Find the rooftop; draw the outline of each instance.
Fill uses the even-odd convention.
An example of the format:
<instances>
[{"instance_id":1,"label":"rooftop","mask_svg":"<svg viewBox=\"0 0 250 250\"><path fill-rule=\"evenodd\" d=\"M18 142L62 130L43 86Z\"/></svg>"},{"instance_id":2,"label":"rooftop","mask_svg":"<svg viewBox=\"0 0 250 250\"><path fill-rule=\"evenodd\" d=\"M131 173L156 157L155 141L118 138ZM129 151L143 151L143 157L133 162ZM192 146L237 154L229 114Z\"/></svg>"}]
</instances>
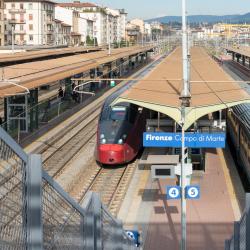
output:
<instances>
[{"instance_id":1,"label":"rooftop","mask_svg":"<svg viewBox=\"0 0 250 250\"><path fill-rule=\"evenodd\" d=\"M63 7L73 7L77 8L88 7L98 7L98 6L92 3L86 2L75 1L72 3L73 2L67 3L59 3L56 5Z\"/></svg>"},{"instance_id":2,"label":"rooftop","mask_svg":"<svg viewBox=\"0 0 250 250\"><path fill-rule=\"evenodd\" d=\"M56 2L51 0L4 0L4 2L46 2L56 4Z\"/></svg>"}]
</instances>

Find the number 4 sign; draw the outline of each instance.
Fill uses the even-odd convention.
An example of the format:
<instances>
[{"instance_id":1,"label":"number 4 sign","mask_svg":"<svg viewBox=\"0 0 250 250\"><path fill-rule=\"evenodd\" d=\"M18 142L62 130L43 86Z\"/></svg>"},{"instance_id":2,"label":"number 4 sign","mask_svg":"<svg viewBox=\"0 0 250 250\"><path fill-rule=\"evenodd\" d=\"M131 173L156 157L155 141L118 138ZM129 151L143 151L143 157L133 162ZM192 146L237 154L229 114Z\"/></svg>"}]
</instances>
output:
<instances>
[{"instance_id":1,"label":"number 4 sign","mask_svg":"<svg viewBox=\"0 0 250 250\"><path fill-rule=\"evenodd\" d=\"M181 197L181 187L179 186L167 186L166 189L167 196L167 200L170 199L180 199Z\"/></svg>"},{"instance_id":2,"label":"number 4 sign","mask_svg":"<svg viewBox=\"0 0 250 250\"><path fill-rule=\"evenodd\" d=\"M186 186L185 191L185 198L188 199L199 199L200 197L200 187L198 186Z\"/></svg>"}]
</instances>

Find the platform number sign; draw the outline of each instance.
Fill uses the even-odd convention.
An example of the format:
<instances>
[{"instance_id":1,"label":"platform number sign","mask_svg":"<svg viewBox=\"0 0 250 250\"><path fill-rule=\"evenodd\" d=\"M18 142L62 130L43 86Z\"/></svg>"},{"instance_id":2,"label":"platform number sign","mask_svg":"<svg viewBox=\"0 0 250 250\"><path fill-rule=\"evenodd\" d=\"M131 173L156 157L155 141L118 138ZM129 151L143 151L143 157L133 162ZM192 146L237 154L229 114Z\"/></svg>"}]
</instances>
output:
<instances>
[{"instance_id":1,"label":"platform number sign","mask_svg":"<svg viewBox=\"0 0 250 250\"><path fill-rule=\"evenodd\" d=\"M181 187L179 186L167 186L166 189L167 196L167 200L170 199L180 199L181 197Z\"/></svg>"},{"instance_id":2,"label":"platform number sign","mask_svg":"<svg viewBox=\"0 0 250 250\"><path fill-rule=\"evenodd\" d=\"M131 231L132 230L127 230L126 233L130 239L134 242L135 246L139 247L140 243L139 236L140 238L140 235L138 231L133 230Z\"/></svg>"},{"instance_id":3,"label":"platform number sign","mask_svg":"<svg viewBox=\"0 0 250 250\"><path fill-rule=\"evenodd\" d=\"M186 186L185 191L185 198L188 199L199 199L200 197L200 187L198 186Z\"/></svg>"}]
</instances>

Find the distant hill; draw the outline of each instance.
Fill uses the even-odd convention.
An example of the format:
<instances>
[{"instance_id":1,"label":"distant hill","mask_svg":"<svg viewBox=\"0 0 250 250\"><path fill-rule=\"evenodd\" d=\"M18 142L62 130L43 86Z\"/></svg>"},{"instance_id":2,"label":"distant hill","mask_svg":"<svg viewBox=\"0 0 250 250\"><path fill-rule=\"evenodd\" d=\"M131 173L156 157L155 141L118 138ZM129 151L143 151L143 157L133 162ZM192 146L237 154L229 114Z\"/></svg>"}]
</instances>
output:
<instances>
[{"instance_id":1,"label":"distant hill","mask_svg":"<svg viewBox=\"0 0 250 250\"><path fill-rule=\"evenodd\" d=\"M209 24L221 22L234 23L250 23L250 13L246 13L248 14L240 15L226 15L222 16L212 15L191 15L187 17L189 23L211 23ZM162 23L179 22L181 22L181 16L165 16L163 17L155 18L147 20L145 21L149 22L158 21Z\"/></svg>"}]
</instances>

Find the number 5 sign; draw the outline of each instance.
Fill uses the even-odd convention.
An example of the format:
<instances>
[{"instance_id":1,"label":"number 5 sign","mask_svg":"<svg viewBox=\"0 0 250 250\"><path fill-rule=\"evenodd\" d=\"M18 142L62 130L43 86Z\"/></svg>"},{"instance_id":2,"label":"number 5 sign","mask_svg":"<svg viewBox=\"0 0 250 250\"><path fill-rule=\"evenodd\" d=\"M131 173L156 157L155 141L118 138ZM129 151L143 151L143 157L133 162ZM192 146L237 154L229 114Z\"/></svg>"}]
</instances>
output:
<instances>
[{"instance_id":1,"label":"number 5 sign","mask_svg":"<svg viewBox=\"0 0 250 250\"><path fill-rule=\"evenodd\" d=\"M185 198L188 199L199 199L200 197L200 187L198 186L186 186L185 191Z\"/></svg>"},{"instance_id":2,"label":"number 5 sign","mask_svg":"<svg viewBox=\"0 0 250 250\"><path fill-rule=\"evenodd\" d=\"M167 200L170 199L180 199L181 197L181 187L179 186L167 186L166 188Z\"/></svg>"}]
</instances>

